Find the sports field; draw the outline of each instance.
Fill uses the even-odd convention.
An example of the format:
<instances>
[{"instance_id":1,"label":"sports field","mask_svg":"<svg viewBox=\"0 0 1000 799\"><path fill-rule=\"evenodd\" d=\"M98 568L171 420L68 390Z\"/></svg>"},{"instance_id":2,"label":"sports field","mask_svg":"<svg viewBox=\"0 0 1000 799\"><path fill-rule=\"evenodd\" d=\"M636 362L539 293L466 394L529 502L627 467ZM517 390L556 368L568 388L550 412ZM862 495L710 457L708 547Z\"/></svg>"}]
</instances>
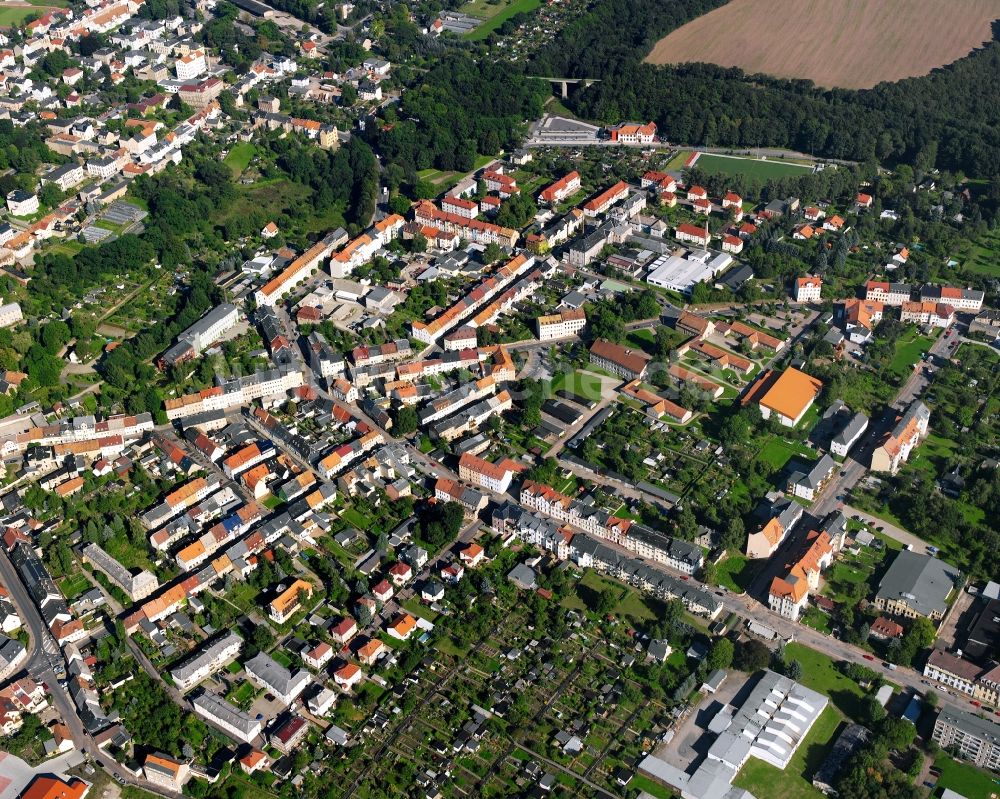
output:
<instances>
[{"instance_id":1,"label":"sports field","mask_svg":"<svg viewBox=\"0 0 1000 799\"><path fill-rule=\"evenodd\" d=\"M473 40L482 40L499 27L507 20L519 13L532 11L541 5L541 0L501 0L492 4L486 0L471 0L459 8L459 12L484 19L484 22L464 37Z\"/></svg>"},{"instance_id":2,"label":"sports field","mask_svg":"<svg viewBox=\"0 0 1000 799\"><path fill-rule=\"evenodd\" d=\"M693 166L710 174L742 175L751 178L756 178L764 180L792 176L802 176L811 173L811 167L782 160L765 160L750 158L745 158L703 153L698 158Z\"/></svg>"},{"instance_id":3,"label":"sports field","mask_svg":"<svg viewBox=\"0 0 1000 799\"><path fill-rule=\"evenodd\" d=\"M950 0L944 5L938 0L733 0L725 5L682 26L657 43L645 60L655 64L702 62L739 67L748 72L809 79L821 86L869 88L881 82L922 75L959 59L991 39L991 23L1000 17L1000 0Z\"/></svg>"}]
</instances>

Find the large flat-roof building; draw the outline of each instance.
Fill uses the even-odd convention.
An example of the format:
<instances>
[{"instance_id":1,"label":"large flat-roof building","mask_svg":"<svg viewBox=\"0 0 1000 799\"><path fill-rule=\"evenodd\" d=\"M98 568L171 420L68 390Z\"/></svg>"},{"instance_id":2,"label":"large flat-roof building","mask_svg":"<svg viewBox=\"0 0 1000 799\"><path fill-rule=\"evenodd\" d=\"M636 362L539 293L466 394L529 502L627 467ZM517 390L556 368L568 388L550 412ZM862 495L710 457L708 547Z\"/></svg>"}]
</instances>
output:
<instances>
[{"instance_id":1,"label":"large flat-roof building","mask_svg":"<svg viewBox=\"0 0 1000 799\"><path fill-rule=\"evenodd\" d=\"M739 708L728 705L720 710L710 722L706 736L715 734L715 739L708 748L707 755L692 774L654 755L649 755L641 763L638 770L680 792L682 799L746 799L751 796L748 792L733 787L731 783L750 757L756 757L779 769L784 769L829 702L827 697L770 670L765 670Z\"/></svg>"}]
</instances>

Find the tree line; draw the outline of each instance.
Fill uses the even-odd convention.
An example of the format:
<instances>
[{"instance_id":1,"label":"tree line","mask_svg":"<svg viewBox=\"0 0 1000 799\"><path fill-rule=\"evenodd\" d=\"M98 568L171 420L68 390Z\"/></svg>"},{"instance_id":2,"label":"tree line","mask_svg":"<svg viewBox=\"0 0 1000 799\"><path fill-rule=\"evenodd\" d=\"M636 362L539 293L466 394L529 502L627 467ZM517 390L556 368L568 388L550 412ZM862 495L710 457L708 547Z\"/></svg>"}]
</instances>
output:
<instances>
[{"instance_id":1,"label":"tree line","mask_svg":"<svg viewBox=\"0 0 1000 799\"><path fill-rule=\"evenodd\" d=\"M1000 71L1000 42L991 42L974 53L928 75L879 85L867 90L823 89L806 80L777 78L709 64L692 63L659 67L641 62L655 41L690 19L722 4L713 0L666 2L662 0L602 0L587 14L568 26L559 39L535 56L529 73L602 78L599 82L571 97L569 107L582 116L610 123L628 119L655 120L663 136L682 143L741 148L772 147L793 149L829 158L892 163L923 161L929 165L989 178L1000 174L1000 103L997 99Z\"/></svg>"}]
</instances>

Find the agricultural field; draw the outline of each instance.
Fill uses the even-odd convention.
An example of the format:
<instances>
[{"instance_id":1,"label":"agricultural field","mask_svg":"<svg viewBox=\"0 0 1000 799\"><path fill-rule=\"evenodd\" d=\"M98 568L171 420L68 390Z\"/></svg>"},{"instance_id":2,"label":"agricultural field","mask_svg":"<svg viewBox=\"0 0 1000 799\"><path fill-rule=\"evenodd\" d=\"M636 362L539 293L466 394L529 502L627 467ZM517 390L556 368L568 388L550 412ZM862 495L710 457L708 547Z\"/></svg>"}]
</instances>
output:
<instances>
[{"instance_id":1,"label":"agricultural field","mask_svg":"<svg viewBox=\"0 0 1000 799\"><path fill-rule=\"evenodd\" d=\"M940 25L941 5L935 0L912 0L904 4L881 0L734 0L684 25L656 43L646 60L654 64L706 62L782 77L808 79L824 87L869 88L881 82L921 75L961 58L991 39L991 23L1000 16L1000 0L953 0L949 5L949 26Z\"/></svg>"},{"instance_id":2,"label":"agricultural field","mask_svg":"<svg viewBox=\"0 0 1000 799\"><path fill-rule=\"evenodd\" d=\"M717 154L701 153L693 165L709 174L716 174L737 175L764 180L793 176L802 176L812 171L810 166L783 160L769 160L722 155Z\"/></svg>"}]
</instances>

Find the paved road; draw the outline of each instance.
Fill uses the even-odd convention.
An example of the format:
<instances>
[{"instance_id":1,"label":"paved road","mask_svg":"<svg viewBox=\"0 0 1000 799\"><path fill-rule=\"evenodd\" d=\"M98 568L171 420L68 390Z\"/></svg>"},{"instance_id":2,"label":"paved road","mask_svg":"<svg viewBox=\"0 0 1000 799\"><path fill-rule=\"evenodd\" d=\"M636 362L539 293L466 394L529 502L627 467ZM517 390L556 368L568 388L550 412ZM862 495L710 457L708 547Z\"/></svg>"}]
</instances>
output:
<instances>
[{"instance_id":1,"label":"paved road","mask_svg":"<svg viewBox=\"0 0 1000 799\"><path fill-rule=\"evenodd\" d=\"M0 579L7 588L23 622L30 634L29 653L26 669L35 681L47 685L53 706L59 713L69 731L74 744L110 774L121 776L126 782L164 796L172 797L180 795L144 780L134 778L113 759L97 747L92 737L85 729L77 713L76 707L66 688L59 682L56 671L63 672L64 662L61 653L6 552L0 547Z\"/></svg>"},{"instance_id":2,"label":"paved road","mask_svg":"<svg viewBox=\"0 0 1000 799\"><path fill-rule=\"evenodd\" d=\"M882 519L850 505L844 505L841 510L849 517L857 516L868 525L878 528L887 536L905 545L911 546L912 550L919 553L925 553L927 545L924 541L911 533Z\"/></svg>"}]
</instances>

